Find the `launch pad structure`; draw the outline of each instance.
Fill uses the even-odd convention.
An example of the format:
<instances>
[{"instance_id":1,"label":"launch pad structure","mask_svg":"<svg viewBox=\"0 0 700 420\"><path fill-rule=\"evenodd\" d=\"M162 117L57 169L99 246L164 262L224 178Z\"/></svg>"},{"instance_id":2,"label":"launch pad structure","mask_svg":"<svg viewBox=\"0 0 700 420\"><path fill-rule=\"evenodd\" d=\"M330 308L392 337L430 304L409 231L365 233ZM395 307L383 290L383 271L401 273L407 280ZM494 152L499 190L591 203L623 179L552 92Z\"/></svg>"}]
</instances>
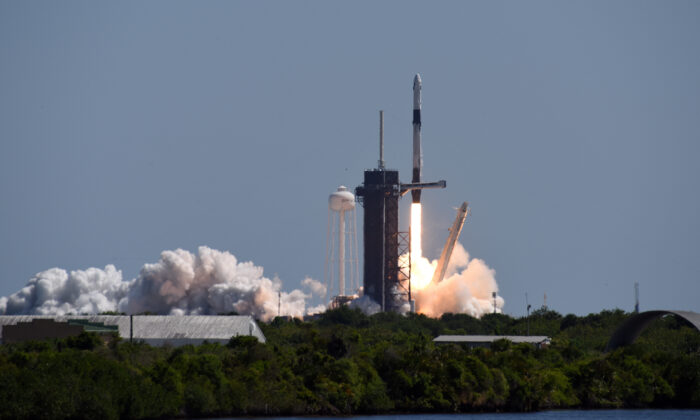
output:
<instances>
[{"instance_id":1,"label":"launch pad structure","mask_svg":"<svg viewBox=\"0 0 700 420\"><path fill-rule=\"evenodd\" d=\"M400 183L398 170L386 169L384 160L383 111L380 111L380 157L377 169L369 169L364 172L364 182L356 188L355 195L364 208L363 232L364 236L363 255L364 259L363 274L363 284L364 294L380 305L382 311L398 311L408 303L410 311L414 310L411 292L410 232L399 232L399 199L408 192L412 191L413 203L420 203L420 190L428 188L446 188L446 181L424 183L419 179L422 165L421 146L421 78L417 74L414 80L414 104L412 124L414 128L413 145L413 183L405 184ZM408 253L408 260L400 261L399 256Z\"/></svg>"},{"instance_id":2,"label":"launch pad structure","mask_svg":"<svg viewBox=\"0 0 700 420\"><path fill-rule=\"evenodd\" d=\"M411 232L399 231L399 199L412 189L446 188L446 180L429 183L400 184L398 171L380 168L366 170L364 174L364 183L356 188L356 196L364 208L363 229L364 240L363 255L364 259L363 276L364 293L380 305L382 311L399 311L404 304L408 303L413 311L410 281L410 270L411 264L409 248ZM399 261L399 255L408 254L409 258L403 263Z\"/></svg>"},{"instance_id":3,"label":"launch pad structure","mask_svg":"<svg viewBox=\"0 0 700 420\"><path fill-rule=\"evenodd\" d=\"M407 287L402 287L399 277L399 242L405 244L411 242L404 239L407 234L400 235L398 228L398 221L400 190L399 174L397 170L387 170L383 168L372 170L365 170L364 175L364 183L356 189L356 195L364 207L364 221L363 225L364 245L364 294L368 296L374 301L380 304L382 311L397 311L404 300L410 301L410 280ZM406 299L401 297L405 288Z\"/></svg>"}]
</instances>

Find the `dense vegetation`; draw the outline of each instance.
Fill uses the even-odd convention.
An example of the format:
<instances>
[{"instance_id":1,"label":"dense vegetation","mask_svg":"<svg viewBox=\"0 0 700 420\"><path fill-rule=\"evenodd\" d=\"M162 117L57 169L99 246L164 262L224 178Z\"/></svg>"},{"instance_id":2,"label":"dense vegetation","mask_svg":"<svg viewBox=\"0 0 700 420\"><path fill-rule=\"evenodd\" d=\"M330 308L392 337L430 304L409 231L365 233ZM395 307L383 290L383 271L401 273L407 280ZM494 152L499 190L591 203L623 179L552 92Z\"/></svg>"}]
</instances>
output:
<instances>
[{"instance_id":1,"label":"dense vegetation","mask_svg":"<svg viewBox=\"0 0 700 420\"><path fill-rule=\"evenodd\" d=\"M261 344L251 337L233 338L228 345L208 344L175 348L156 348L143 344L115 340L106 345L96 336L85 333L73 339L0 346L0 418L150 418L184 416L422 412L521 411L571 407L598 408L623 407L700 407L700 333L674 317L659 319L633 345L606 355L602 351L611 333L629 315L621 311L607 311L582 317L543 310L537 311L529 319L530 334L554 337L550 348L538 350L527 344L513 345L506 341L497 342L490 348L469 349L459 345L436 345L431 341L438 334L526 334L529 320L494 314L478 320L465 315L448 314L437 320L418 315L378 314L370 317L345 308L329 312L313 322L277 319L270 324L261 324L269 343Z\"/></svg>"}]
</instances>

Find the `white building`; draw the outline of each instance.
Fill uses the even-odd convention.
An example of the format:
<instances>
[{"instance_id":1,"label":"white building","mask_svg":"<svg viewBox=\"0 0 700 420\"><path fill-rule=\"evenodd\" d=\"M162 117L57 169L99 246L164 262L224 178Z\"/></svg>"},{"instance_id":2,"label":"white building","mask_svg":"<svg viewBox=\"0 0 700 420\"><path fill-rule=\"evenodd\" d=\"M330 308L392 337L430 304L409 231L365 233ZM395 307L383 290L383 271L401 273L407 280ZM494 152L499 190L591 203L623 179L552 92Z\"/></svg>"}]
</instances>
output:
<instances>
[{"instance_id":1,"label":"white building","mask_svg":"<svg viewBox=\"0 0 700 420\"><path fill-rule=\"evenodd\" d=\"M67 322L71 320L86 320L92 323L102 323L107 326L117 326L120 337L125 340L142 341L155 346L167 345L178 346L189 344L200 344L205 341L226 344L233 336L255 336L261 344L266 342L266 338L255 321L251 316L196 316L192 315L176 316L136 315L132 316L120 315L92 315L58 316L15 315L11 316L0 316L0 338L2 334L2 327L6 325L15 325L19 323L31 323L33 319L50 319L56 322Z\"/></svg>"}]
</instances>

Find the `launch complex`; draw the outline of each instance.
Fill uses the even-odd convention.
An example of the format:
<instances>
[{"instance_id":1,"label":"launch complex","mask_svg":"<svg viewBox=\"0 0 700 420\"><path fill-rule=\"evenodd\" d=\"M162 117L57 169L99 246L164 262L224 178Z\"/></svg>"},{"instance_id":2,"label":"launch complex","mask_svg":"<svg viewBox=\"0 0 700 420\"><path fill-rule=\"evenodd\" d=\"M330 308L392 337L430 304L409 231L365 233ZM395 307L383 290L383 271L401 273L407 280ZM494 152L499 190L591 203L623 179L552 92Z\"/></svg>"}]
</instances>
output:
<instances>
[{"instance_id":1,"label":"launch complex","mask_svg":"<svg viewBox=\"0 0 700 420\"><path fill-rule=\"evenodd\" d=\"M364 255L363 282L364 294L380 305L382 311L404 311L408 304L408 310L415 311L415 304L411 294L411 258L420 257L421 192L425 188L446 188L446 181L426 182L422 180L421 114L422 102L421 95L422 83L420 75L416 75L413 84L413 170L411 183L401 183L398 170L386 169L384 160L383 113L380 110L380 153L378 168L364 171L364 182L355 189L357 199L364 207L363 233L364 237ZM410 228L408 232L399 231L399 199L411 191L412 203ZM454 239L451 246L448 238L449 255L464 222L462 218L457 231L451 232ZM444 250L441 258L444 267L449 259ZM465 202L463 206L465 218L467 210ZM409 255L408 259L398 258L405 254Z\"/></svg>"}]
</instances>

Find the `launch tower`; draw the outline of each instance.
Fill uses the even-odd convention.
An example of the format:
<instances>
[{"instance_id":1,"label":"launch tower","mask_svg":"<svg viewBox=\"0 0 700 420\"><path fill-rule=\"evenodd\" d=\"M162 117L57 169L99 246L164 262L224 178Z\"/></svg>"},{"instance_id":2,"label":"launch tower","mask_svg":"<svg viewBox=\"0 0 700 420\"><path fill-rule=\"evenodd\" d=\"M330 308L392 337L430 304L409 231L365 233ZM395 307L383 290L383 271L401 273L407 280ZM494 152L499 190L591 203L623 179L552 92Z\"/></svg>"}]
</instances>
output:
<instances>
[{"instance_id":1,"label":"launch tower","mask_svg":"<svg viewBox=\"0 0 700 420\"><path fill-rule=\"evenodd\" d=\"M386 169L384 162L383 121L383 112L380 110L380 157L377 169L372 169L364 171L364 183L356 188L356 195L364 208L364 265L363 269L364 281L364 294L380 305L382 311L399 311L404 304L411 304L410 273L410 252L406 268L399 264L399 255L407 253L410 242L409 233L398 231L399 198L411 190L413 202L420 203L420 190L428 188L445 188L446 184L444 180L436 182L421 182L422 153L420 132L421 124L421 95L422 83L419 75L415 75L413 84L414 100L413 118L412 123L414 128L413 145L413 182L409 184L401 184L398 171Z\"/></svg>"},{"instance_id":2,"label":"launch tower","mask_svg":"<svg viewBox=\"0 0 700 420\"><path fill-rule=\"evenodd\" d=\"M401 188L399 180L399 174L397 170L387 170L381 167L377 169L365 170L364 175L364 183L356 189L356 194L364 208L364 225L363 229L364 239L364 294L368 296L374 301L380 304L382 311L394 311L399 309L401 303L397 296L399 288L399 269L398 264L399 250L398 205Z\"/></svg>"}]
</instances>

